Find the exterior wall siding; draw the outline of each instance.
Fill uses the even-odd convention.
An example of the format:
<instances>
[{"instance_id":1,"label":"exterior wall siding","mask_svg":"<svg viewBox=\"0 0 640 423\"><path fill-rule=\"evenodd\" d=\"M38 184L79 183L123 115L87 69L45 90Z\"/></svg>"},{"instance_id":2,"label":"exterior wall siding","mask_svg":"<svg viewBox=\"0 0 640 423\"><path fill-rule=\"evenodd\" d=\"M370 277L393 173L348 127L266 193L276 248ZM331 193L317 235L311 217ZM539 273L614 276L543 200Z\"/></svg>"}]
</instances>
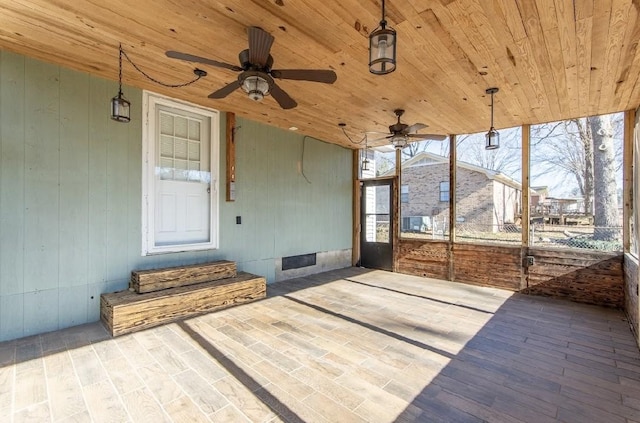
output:
<instances>
[{"instance_id":1,"label":"exterior wall siding","mask_svg":"<svg viewBox=\"0 0 640 423\"><path fill-rule=\"evenodd\" d=\"M125 86L124 93L132 102L132 121L125 125L109 119L109 100L117 91L118 84L0 50L0 341L99 320L100 294L127 288L131 270L191 264L221 259L236 260L239 269L266 276L269 281L275 280L277 262L283 256L351 250L352 200L351 150L243 119L237 119L236 152L236 202L225 202L224 181L225 150L223 141L220 153L220 249L141 257L142 92ZM223 115L221 140L226 139ZM242 216L242 224L236 225L235 216Z\"/></svg>"},{"instance_id":2,"label":"exterior wall siding","mask_svg":"<svg viewBox=\"0 0 640 423\"><path fill-rule=\"evenodd\" d=\"M402 185L409 185L409 202L401 204L401 216L431 216L442 221L448 221L449 203L440 201L440 192L439 188L440 182L449 181L449 168L447 163L410 167L402 170ZM482 173L458 167L457 208L457 216L470 224L493 225L494 219L493 201L494 196L493 185L501 185L489 179Z\"/></svg>"},{"instance_id":3,"label":"exterior wall siding","mask_svg":"<svg viewBox=\"0 0 640 423\"><path fill-rule=\"evenodd\" d=\"M494 221L493 219L494 228L499 228L505 224L511 224L515 223L516 215L520 213L520 205L521 191L515 188L496 181L494 184L494 203L496 207L494 211Z\"/></svg>"}]
</instances>

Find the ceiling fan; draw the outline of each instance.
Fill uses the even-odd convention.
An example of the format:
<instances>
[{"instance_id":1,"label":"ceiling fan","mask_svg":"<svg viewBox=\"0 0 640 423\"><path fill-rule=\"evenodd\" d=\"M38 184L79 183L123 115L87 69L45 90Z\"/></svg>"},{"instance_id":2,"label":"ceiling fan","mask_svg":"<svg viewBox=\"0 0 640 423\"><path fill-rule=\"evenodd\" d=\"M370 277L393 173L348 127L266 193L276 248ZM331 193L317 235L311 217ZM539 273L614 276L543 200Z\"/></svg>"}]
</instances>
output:
<instances>
[{"instance_id":1,"label":"ceiling fan","mask_svg":"<svg viewBox=\"0 0 640 423\"><path fill-rule=\"evenodd\" d=\"M271 47L274 41L274 37L259 27L250 26L248 32L249 48L240 52L239 57L240 66L235 65L176 51L167 51L166 55L171 58L210 65L239 72L237 80L208 95L209 98L218 99L224 98L238 88L242 88L252 100L259 101L270 93L283 109L290 109L296 107L298 103L275 83L274 78L318 82L330 84L336 81L337 77L334 71L330 70L296 69L272 69L273 58L270 54Z\"/></svg>"},{"instance_id":2,"label":"ceiling fan","mask_svg":"<svg viewBox=\"0 0 640 423\"><path fill-rule=\"evenodd\" d=\"M397 118L397 122L389 126L389 134L382 137L370 140L371 141L376 141L384 139L390 139L391 144L397 149L402 149L406 146L410 138L422 140L431 140L440 141L445 140L448 136L436 134L417 134L416 132L427 127L428 125L421 123L416 123L412 125L408 125L400 122L401 116L406 112L402 109L397 109L393 111ZM378 132L367 132L370 134L385 134Z\"/></svg>"}]
</instances>

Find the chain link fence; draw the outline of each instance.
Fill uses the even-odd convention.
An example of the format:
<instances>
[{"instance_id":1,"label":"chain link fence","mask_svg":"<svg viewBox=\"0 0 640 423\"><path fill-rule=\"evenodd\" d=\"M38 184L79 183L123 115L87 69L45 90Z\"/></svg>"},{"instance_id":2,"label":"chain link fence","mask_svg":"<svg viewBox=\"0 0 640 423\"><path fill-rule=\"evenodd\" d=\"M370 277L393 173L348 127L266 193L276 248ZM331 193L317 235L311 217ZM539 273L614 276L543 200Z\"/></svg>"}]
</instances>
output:
<instances>
[{"instance_id":1,"label":"chain link fence","mask_svg":"<svg viewBox=\"0 0 640 423\"><path fill-rule=\"evenodd\" d=\"M612 227L605 227L566 225L532 224L530 228L530 246L571 249L584 249L611 252L622 251L622 227L618 226ZM485 243L499 243L507 245L522 245L521 226L513 224L493 225L461 222L456 224L456 242ZM419 232L415 231L402 232L402 236L407 238L448 239L448 224L445 230L427 230Z\"/></svg>"}]
</instances>

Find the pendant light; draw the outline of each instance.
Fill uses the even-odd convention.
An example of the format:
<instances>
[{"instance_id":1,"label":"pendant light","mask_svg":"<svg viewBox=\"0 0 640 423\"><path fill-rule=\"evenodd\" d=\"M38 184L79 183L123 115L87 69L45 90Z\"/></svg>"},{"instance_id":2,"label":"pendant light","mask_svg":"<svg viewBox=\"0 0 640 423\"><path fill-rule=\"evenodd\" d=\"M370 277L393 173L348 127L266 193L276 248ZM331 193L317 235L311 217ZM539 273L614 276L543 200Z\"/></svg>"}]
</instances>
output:
<instances>
[{"instance_id":1,"label":"pendant light","mask_svg":"<svg viewBox=\"0 0 640 423\"><path fill-rule=\"evenodd\" d=\"M369 36L369 69L371 73L378 75L383 75L393 72L396 68L396 30L386 27L385 12L385 0L382 0L382 18L379 25Z\"/></svg>"},{"instance_id":2,"label":"pendant light","mask_svg":"<svg viewBox=\"0 0 640 423\"><path fill-rule=\"evenodd\" d=\"M123 51L120 43L119 50L119 90L117 95L111 99L111 119L120 122L126 123L130 121L130 102L124 98L122 91L122 61Z\"/></svg>"},{"instance_id":3,"label":"pendant light","mask_svg":"<svg viewBox=\"0 0 640 423\"><path fill-rule=\"evenodd\" d=\"M207 75L206 71L196 68L193 71L195 78L187 82L175 84L171 84L163 82L151 76L135 64L119 44L119 72L118 79L119 87L118 94L111 99L111 119L120 122L130 122L130 107L131 103L123 96L122 89L122 65L123 57L131 64L133 68L146 78L155 83L164 87L173 88L179 88L191 85Z\"/></svg>"},{"instance_id":4,"label":"pendant light","mask_svg":"<svg viewBox=\"0 0 640 423\"><path fill-rule=\"evenodd\" d=\"M494 94L500 90L494 87L486 89L486 94L491 94L491 124L490 129L485 136L486 140L485 149L487 150L491 150L499 148L499 133L495 130L494 125Z\"/></svg>"}]
</instances>

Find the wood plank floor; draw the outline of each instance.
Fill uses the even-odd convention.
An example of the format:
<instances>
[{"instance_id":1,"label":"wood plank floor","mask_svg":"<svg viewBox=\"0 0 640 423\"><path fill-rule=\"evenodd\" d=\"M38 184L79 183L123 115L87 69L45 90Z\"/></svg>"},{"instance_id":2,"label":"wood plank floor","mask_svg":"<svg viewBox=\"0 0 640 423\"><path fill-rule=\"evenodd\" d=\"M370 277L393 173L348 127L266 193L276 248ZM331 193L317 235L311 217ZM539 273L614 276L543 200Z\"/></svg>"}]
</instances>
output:
<instances>
[{"instance_id":1,"label":"wood plank floor","mask_svg":"<svg viewBox=\"0 0 640 423\"><path fill-rule=\"evenodd\" d=\"M640 422L640 354L622 312L498 290L378 271L350 268L268 286L268 299L114 339L98 323L0 344L0 422L198 422L396 422Z\"/></svg>"}]
</instances>

